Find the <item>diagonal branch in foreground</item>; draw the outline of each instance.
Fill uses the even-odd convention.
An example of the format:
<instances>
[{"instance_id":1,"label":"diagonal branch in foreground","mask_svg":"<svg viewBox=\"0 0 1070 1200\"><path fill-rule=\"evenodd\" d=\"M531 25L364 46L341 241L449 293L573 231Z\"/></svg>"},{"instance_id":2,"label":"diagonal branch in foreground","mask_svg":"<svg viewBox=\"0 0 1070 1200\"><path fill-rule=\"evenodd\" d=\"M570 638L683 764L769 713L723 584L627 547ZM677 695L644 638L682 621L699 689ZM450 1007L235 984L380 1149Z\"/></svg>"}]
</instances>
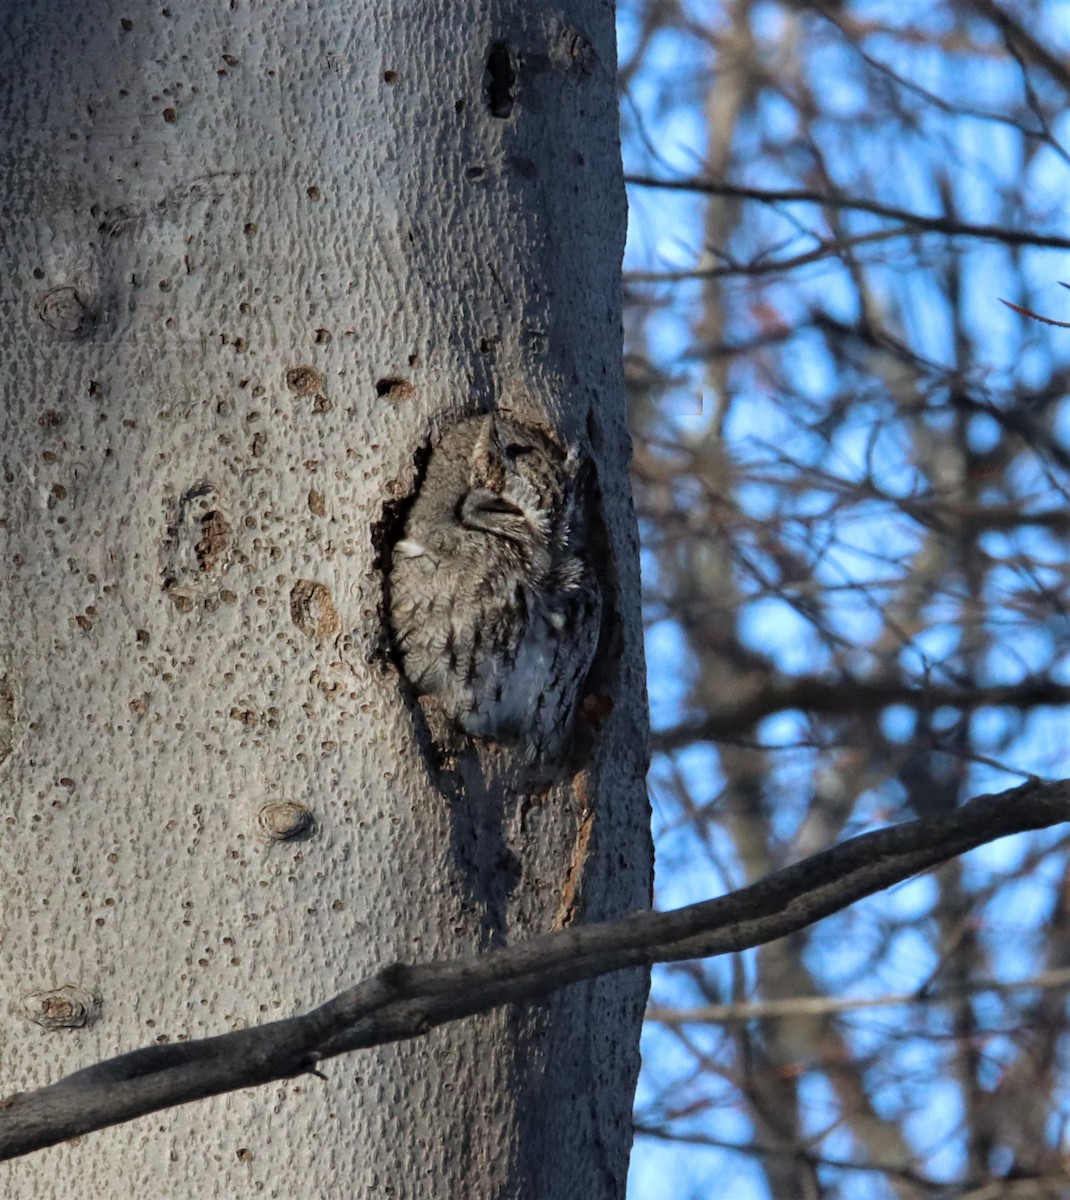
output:
<instances>
[{"instance_id":1,"label":"diagonal branch in foreground","mask_svg":"<svg viewBox=\"0 0 1070 1200\"><path fill-rule=\"evenodd\" d=\"M179 1104L316 1070L317 1064L341 1053L422 1035L434 1027L508 1003L534 1001L564 986L618 970L743 950L793 933L855 902L999 837L1070 821L1070 782L1031 782L1003 793L976 798L955 812L862 834L728 895L665 913L644 912L621 920L571 928L486 954L436 964L391 966L307 1014L202 1040L141 1049L81 1070L47 1087L0 1100L0 1160L15 1157L69 1138Z\"/></svg>"}]
</instances>

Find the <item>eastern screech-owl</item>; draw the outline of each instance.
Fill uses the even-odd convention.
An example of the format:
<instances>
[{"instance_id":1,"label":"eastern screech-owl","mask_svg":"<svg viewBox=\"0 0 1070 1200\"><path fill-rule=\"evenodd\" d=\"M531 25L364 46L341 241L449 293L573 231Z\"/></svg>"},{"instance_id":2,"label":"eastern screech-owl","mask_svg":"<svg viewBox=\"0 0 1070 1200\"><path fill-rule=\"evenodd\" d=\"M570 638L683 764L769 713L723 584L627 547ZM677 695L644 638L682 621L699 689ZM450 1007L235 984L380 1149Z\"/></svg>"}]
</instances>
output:
<instances>
[{"instance_id":1,"label":"eastern screech-owl","mask_svg":"<svg viewBox=\"0 0 1070 1200\"><path fill-rule=\"evenodd\" d=\"M595 652L602 600L585 552L586 503L577 454L565 454L545 434L499 415L468 418L451 427L432 451L425 476L391 560L390 605L393 634L405 674L417 693L429 697L451 725L474 738L514 746L524 762L556 758L568 742L577 703Z\"/></svg>"}]
</instances>

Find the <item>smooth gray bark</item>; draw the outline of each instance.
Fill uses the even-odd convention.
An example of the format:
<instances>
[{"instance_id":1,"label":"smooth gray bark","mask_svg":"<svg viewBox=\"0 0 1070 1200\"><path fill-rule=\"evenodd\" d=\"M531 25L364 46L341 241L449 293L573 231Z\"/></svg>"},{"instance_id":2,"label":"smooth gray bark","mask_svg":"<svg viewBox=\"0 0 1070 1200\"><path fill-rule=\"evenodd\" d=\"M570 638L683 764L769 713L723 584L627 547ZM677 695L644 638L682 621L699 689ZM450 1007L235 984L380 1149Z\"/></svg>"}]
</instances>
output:
<instances>
[{"instance_id":1,"label":"smooth gray bark","mask_svg":"<svg viewBox=\"0 0 1070 1200\"><path fill-rule=\"evenodd\" d=\"M625 221L616 132L612 6L396 2L142 6L5 2L0 95L0 312L0 979L0 1091L32 1087L134 1046L214 1034L302 1011L390 961L445 958L647 905L651 862L645 795L645 717L635 529L627 489L618 272ZM325 1073L157 1114L5 1166L4 1196L558 1197L623 1195L645 978L635 971L328 1063ZM595 456L606 537L597 551L609 603L578 759L537 788L496 777L492 758L471 752L447 775L435 769L384 643L382 557L397 503L414 487L421 450L446 421L493 405L550 425Z\"/></svg>"}]
</instances>

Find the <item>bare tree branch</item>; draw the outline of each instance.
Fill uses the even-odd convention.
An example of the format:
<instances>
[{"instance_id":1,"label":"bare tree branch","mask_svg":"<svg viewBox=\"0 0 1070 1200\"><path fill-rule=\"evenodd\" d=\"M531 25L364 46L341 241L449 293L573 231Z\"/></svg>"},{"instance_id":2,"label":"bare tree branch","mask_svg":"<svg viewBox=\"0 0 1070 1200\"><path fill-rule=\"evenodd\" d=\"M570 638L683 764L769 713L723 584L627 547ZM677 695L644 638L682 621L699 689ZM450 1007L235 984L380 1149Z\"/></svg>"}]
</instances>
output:
<instances>
[{"instance_id":1,"label":"bare tree branch","mask_svg":"<svg viewBox=\"0 0 1070 1200\"><path fill-rule=\"evenodd\" d=\"M999 1179L993 1184L965 1182L951 1184L891 1160L857 1161L814 1151L808 1144L786 1145L755 1142L745 1143L662 1127L649 1121L640 1119L635 1126L637 1134L666 1142L727 1150L761 1159L779 1156L802 1160L814 1166L886 1177L883 1181L900 1180L924 1190L927 1197L941 1197L945 1200L1037 1200L1041 1197L1060 1195L1056 1187L1064 1182L1063 1177L1026 1176L1012 1180ZM1046 1184L1052 1190L1043 1192L1037 1188Z\"/></svg>"},{"instance_id":2,"label":"bare tree branch","mask_svg":"<svg viewBox=\"0 0 1070 1200\"><path fill-rule=\"evenodd\" d=\"M664 1025L723 1024L748 1021L836 1015L865 1009L943 1004L982 994L1004 995L1028 990L1056 990L1070 988L1070 969L1059 969L1014 981L979 980L962 987L950 987L868 997L801 996L736 1003L700 1005L686 1008L674 1008L656 1004L647 1007L647 1019Z\"/></svg>"},{"instance_id":3,"label":"bare tree branch","mask_svg":"<svg viewBox=\"0 0 1070 1200\"><path fill-rule=\"evenodd\" d=\"M436 964L392 966L307 1014L203 1040L140 1049L79 1071L48 1087L0 1100L0 1160L15 1157L81 1134L199 1098L315 1071L321 1061L346 1052L422 1035L434 1027L508 1003L532 1002L559 988L617 970L744 950L801 930L859 900L997 838L1070 820L1070 782L1031 782L1007 792L977 798L955 812L866 833L770 875L762 881L718 898L665 913L641 913L621 920L571 928L487 954Z\"/></svg>"},{"instance_id":4,"label":"bare tree branch","mask_svg":"<svg viewBox=\"0 0 1070 1200\"><path fill-rule=\"evenodd\" d=\"M888 241L895 238L915 235L916 231L909 228L890 228L871 232L851 238L843 237L821 238L814 249L786 258L771 258L761 257L745 262L681 270L649 271L628 271L624 273L625 284L642 283L669 283L695 279L715 279L739 277L759 277L786 272L834 257L838 257L854 247Z\"/></svg>"},{"instance_id":5,"label":"bare tree branch","mask_svg":"<svg viewBox=\"0 0 1070 1200\"><path fill-rule=\"evenodd\" d=\"M797 709L808 713L826 715L855 715L899 704L922 712L947 707L970 712L982 707L1031 708L1044 705L1064 705L1070 702L1070 687L1045 679L1014 684L965 687L938 684L912 685L901 677L884 680L830 680L803 675L793 679L770 682L750 696L736 700L721 712L709 711L699 719L651 734L651 744L657 752L677 749L695 742L732 738L747 731L766 716Z\"/></svg>"},{"instance_id":6,"label":"bare tree branch","mask_svg":"<svg viewBox=\"0 0 1070 1200\"><path fill-rule=\"evenodd\" d=\"M1052 326L1063 328L1070 328L1070 322L1062 321L1043 316L1027 308L1011 302L999 297L1000 302L1017 313L1030 319Z\"/></svg>"},{"instance_id":7,"label":"bare tree branch","mask_svg":"<svg viewBox=\"0 0 1070 1200\"><path fill-rule=\"evenodd\" d=\"M859 211L898 221L918 229L953 236L958 235L1001 242L1008 245L1025 245L1070 249L1070 238L1011 229L1004 226L956 221L948 216L926 215L861 197L846 196L799 188L767 189L709 178L669 179L640 175L628 175L625 182L635 186L753 200L768 204L791 203L813 203L827 208Z\"/></svg>"},{"instance_id":8,"label":"bare tree branch","mask_svg":"<svg viewBox=\"0 0 1070 1200\"><path fill-rule=\"evenodd\" d=\"M1025 60L1038 66L1065 91L1070 92L1070 75L1064 63L1039 42L1019 21L993 0L968 0L968 6L991 21L1003 34L1009 46L1016 50Z\"/></svg>"}]
</instances>

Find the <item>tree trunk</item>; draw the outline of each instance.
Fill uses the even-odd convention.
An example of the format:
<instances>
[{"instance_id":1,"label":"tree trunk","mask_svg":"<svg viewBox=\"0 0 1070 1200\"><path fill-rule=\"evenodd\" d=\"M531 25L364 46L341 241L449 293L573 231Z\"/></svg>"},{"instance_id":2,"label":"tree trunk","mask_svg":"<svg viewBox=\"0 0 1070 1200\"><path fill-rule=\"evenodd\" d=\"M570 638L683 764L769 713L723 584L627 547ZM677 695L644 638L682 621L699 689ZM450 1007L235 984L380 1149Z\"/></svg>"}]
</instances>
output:
<instances>
[{"instance_id":1,"label":"tree trunk","mask_svg":"<svg viewBox=\"0 0 1070 1200\"><path fill-rule=\"evenodd\" d=\"M217 1033L302 1010L386 963L449 957L648 904L651 858L644 790L645 718L635 539L622 400L618 269L626 218L617 147L612 6L592 0L557 6L527 3L429 5L359 0L298 10L287 3L57 6L4 0L0 114L4 324L0 537L0 955L8 1005L0 1018L3 1091L36 1086L125 1049ZM623 1196L645 978L630 972L325 1066L325 1074L166 1112L18 1161L5 1169L5 1196L219 1195L574 1198ZM532 770L502 770L503 753L477 744L438 754L390 651L384 612L384 569L430 444L457 418L497 407L593 457L595 560L603 588L602 636L570 758Z\"/></svg>"}]
</instances>

